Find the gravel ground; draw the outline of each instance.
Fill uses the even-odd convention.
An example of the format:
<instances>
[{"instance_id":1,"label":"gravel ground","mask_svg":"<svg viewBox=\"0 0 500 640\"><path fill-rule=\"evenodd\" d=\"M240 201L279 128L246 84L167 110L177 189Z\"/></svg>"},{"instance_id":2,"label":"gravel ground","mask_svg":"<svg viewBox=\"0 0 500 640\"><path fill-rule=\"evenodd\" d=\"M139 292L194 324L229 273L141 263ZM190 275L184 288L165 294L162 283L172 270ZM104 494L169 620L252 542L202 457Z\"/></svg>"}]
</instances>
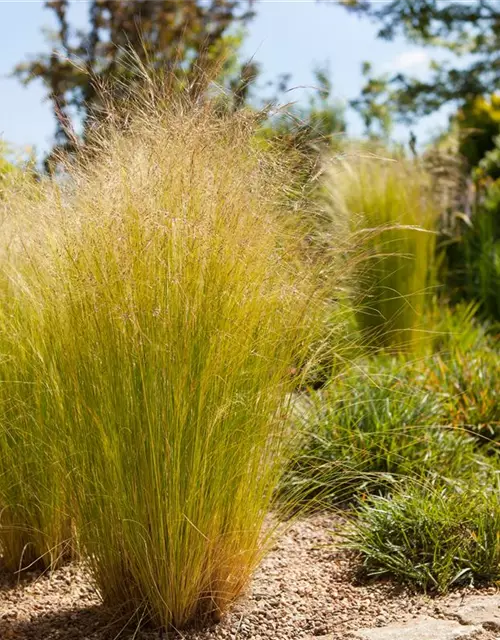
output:
<instances>
[{"instance_id":1,"label":"gravel ground","mask_svg":"<svg viewBox=\"0 0 500 640\"><path fill-rule=\"evenodd\" d=\"M297 521L287 530L257 572L247 594L219 624L208 630L186 632L180 636L186 640L231 640L250 638L254 640L291 640L327 636L329 640L346 640L353 637L352 633L364 627L383 626L391 622L424 615L443 618L447 598L434 599L414 595L389 583L360 584L356 582L353 559L344 551L335 547L328 533L341 525L340 519L332 515L318 515ZM111 627L82 567L70 565L45 576L27 576L18 584L6 578L0 586L0 640L109 640L117 637L117 626ZM152 632L125 633L120 637L147 640L166 638L162 633ZM480 635L481 640L495 640L498 636L485 632Z\"/></svg>"}]
</instances>

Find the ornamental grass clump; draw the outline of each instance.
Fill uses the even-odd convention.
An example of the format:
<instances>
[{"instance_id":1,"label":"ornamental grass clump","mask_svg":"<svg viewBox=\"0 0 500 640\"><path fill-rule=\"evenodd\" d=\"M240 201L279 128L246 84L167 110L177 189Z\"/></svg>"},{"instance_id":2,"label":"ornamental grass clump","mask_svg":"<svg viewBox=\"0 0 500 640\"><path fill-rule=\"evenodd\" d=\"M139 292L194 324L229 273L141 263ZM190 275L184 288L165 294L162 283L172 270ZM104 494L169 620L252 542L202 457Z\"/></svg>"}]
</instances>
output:
<instances>
[{"instance_id":1,"label":"ornamental grass clump","mask_svg":"<svg viewBox=\"0 0 500 640\"><path fill-rule=\"evenodd\" d=\"M347 159L341 157L335 161L330 172L330 206L332 222L341 220L363 239L365 261L361 262L358 271L355 307L359 326L366 340L371 346L401 350L419 350L427 340L423 317L434 275L435 232L439 211L431 192L430 176L414 162L402 158L394 159L378 157L359 151Z\"/></svg>"},{"instance_id":2,"label":"ornamental grass clump","mask_svg":"<svg viewBox=\"0 0 500 640\"><path fill-rule=\"evenodd\" d=\"M48 304L56 301L57 292L48 290L54 283L54 274L44 270L37 244L43 236L41 226L51 211L47 197L50 190L44 181L37 183L19 171L0 192L0 215L2 227L0 250L0 561L2 568L15 572L25 569L49 569L75 557L76 549L70 501L70 488L67 481L67 452L61 445L61 435L67 427L63 404L63 386L59 384L58 327L51 324Z\"/></svg>"},{"instance_id":3,"label":"ornamental grass clump","mask_svg":"<svg viewBox=\"0 0 500 640\"><path fill-rule=\"evenodd\" d=\"M23 213L17 219L11 206L8 216L15 230L3 266L5 284L1 307L4 351L15 365L8 377L2 376L2 429L38 446L32 448L33 468L45 468L54 487L67 489L65 507L57 511L66 523L68 509L78 544L105 603L131 617L169 629L207 618L217 619L245 586L266 545L263 526L282 467L290 391L298 384L293 372L304 370L304 358L324 310L322 289L311 261L304 265L303 227L289 205L292 176L285 160L254 141L255 119L246 113L223 115L208 104L169 103L154 94L140 99L92 133L88 147L68 165L62 179L50 180L40 196L16 200ZM4 444L3 471L18 460Z\"/></svg>"}]
</instances>

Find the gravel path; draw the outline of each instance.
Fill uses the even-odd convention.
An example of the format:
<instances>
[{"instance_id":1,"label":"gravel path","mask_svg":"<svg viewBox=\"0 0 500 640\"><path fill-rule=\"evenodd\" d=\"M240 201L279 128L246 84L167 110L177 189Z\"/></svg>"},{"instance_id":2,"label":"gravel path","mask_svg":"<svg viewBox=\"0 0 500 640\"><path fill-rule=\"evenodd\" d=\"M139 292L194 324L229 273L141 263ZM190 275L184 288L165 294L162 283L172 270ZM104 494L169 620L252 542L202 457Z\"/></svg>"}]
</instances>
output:
<instances>
[{"instance_id":1,"label":"gravel path","mask_svg":"<svg viewBox=\"0 0 500 640\"><path fill-rule=\"evenodd\" d=\"M338 517L331 515L318 515L295 522L283 536L257 572L248 593L219 624L208 630L185 633L180 636L186 640L233 640L249 638L253 640L294 640L326 637L330 640L346 640L363 627L382 627L392 622L424 616L444 619L449 598L434 599L412 595L404 589L385 583L358 585L354 577L353 562L345 552L334 547L328 532L337 529L341 523ZM0 640L109 640L116 637L116 627L110 628L97 596L89 585L88 579L80 567L73 565L54 571L51 576L27 576L19 585L6 578L0 588ZM144 632L133 634L127 632L120 637L138 640L156 640L166 637L158 632ZM495 632L482 631L478 637L482 640L499 640Z\"/></svg>"}]
</instances>

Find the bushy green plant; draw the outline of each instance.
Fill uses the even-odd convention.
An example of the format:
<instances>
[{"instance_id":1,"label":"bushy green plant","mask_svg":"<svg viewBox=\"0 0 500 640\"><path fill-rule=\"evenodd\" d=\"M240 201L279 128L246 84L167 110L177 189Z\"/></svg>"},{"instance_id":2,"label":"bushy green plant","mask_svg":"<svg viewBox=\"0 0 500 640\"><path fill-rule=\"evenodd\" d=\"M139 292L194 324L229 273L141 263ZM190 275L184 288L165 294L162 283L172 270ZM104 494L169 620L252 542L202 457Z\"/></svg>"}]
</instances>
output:
<instances>
[{"instance_id":1,"label":"bushy green plant","mask_svg":"<svg viewBox=\"0 0 500 640\"><path fill-rule=\"evenodd\" d=\"M480 96L465 104L457 113L455 118L460 130L460 152L466 159L470 168L477 167L483 159L495 146L495 139L500 131L500 94L494 93L487 97Z\"/></svg>"},{"instance_id":2,"label":"bushy green plant","mask_svg":"<svg viewBox=\"0 0 500 640\"><path fill-rule=\"evenodd\" d=\"M411 366L414 381L421 386L441 404L440 419L444 424L479 435L482 442L487 443L500 437L500 407L497 396L500 392L500 366L498 356L498 338L488 325L478 321L477 314L479 307L478 303L461 303L453 307L436 306L428 318L428 325L435 328L430 332L433 337L432 344L432 355L414 362Z\"/></svg>"},{"instance_id":3,"label":"bushy green plant","mask_svg":"<svg viewBox=\"0 0 500 640\"><path fill-rule=\"evenodd\" d=\"M423 315L434 273L435 228L438 211L431 194L429 176L416 164L401 157L395 160L357 152L353 150L348 160L342 159L335 163L330 174L331 220L343 219L350 228L358 231L370 253L369 259L359 265L355 306L359 324L368 342L378 347L390 347L404 350L417 348L425 337L423 330Z\"/></svg>"},{"instance_id":4,"label":"bushy green plant","mask_svg":"<svg viewBox=\"0 0 500 640\"><path fill-rule=\"evenodd\" d=\"M299 418L303 435L298 451L283 480L283 491L305 501L320 504L348 501L366 492L385 492L403 477L455 477L467 475L480 467L472 439L459 429L451 430L441 425L443 413L442 397L433 390L428 390L417 375L421 363L380 356L364 368L359 363L332 381L329 387L311 394L309 402L303 401Z\"/></svg>"},{"instance_id":5,"label":"bushy green plant","mask_svg":"<svg viewBox=\"0 0 500 640\"><path fill-rule=\"evenodd\" d=\"M454 216L455 222L453 230L449 230L441 242L443 270L442 276L447 289L447 295L454 301L464 299L478 302L478 313L489 322L498 322L500 318L500 202L500 137L491 140L492 147L474 169L472 176L474 180L474 202L471 202L471 193L469 189L461 206L467 208L468 213L459 213Z\"/></svg>"},{"instance_id":6,"label":"bushy green plant","mask_svg":"<svg viewBox=\"0 0 500 640\"><path fill-rule=\"evenodd\" d=\"M479 301L482 314L489 319L500 322L500 181L496 181L488 189L485 201L472 220L472 225L464 235L467 273L467 289L468 297Z\"/></svg>"},{"instance_id":7,"label":"bushy green plant","mask_svg":"<svg viewBox=\"0 0 500 640\"><path fill-rule=\"evenodd\" d=\"M146 100L96 134L92 146L72 163L63 180L49 180L36 198L13 197L4 210L12 236L2 249L1 346L0 506L22 510L30 493L45 516L47 487L65 488L79 544L105 603L163 627L180 627L203 616L218 617L245 586L264 549L263 524L282 466L290 392L298 385L293 370L301 371L318 316L323 316L323 292L311 263L304 269L301 239L288 205L286 161L254 143L254 121L244 112L234 115L214 114L210 105L166 105L159 87ZM35 512L35 523L25 522L23 536L43 525ZM30 453L18 469L24 446ZM12 498L12 480L21 488ZM3 548L7 544L5 530L0 528ZM51 513L67 514L50 504Z\"/></svg>"},{"instance_id":8,"label":"bushy green plant","mask_svg":"<svg viewBox=\"0 0 500 640\"><path fill-rule=\"evenodd\" d=\"M424 383L428 391L442 398L442 419L444 423L449 424L462 430L467 429L477 434L485 442L500 439L500 406L498 399L500 392L500 365L497 351L486 349L471 351L464 351L457 349L447 356L436 355L421 372L415 372Z\"/></svg>"},{"instance_id":9,"label":"bushy green plant","mask_svg":"<svg viewBox=\"0 0 500 640\"><path fill-rule=\"evenodd\" d=\"M458 484L437 488L411 484L387 497L371 497L361 504L353 521L348 546L360 553L366 573L372 576L392 576L419 589L444 593L452 587L470 583L495 582L500 579L500 504L498 500L498 478L493 473L489 484L475 483L467 485Z\"/></svg>"}]
</instances>

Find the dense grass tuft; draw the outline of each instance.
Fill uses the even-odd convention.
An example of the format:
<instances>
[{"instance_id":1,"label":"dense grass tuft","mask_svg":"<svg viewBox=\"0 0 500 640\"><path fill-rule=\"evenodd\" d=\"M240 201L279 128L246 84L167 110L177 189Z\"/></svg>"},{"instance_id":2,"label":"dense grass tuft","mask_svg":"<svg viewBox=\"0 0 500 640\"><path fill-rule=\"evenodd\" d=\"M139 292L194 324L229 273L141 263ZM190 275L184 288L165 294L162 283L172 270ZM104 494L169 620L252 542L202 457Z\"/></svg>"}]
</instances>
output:
<instances>
[{"instance_id":1,"label":"dense grass tuft","mask_svg":"<svg viewBox=\"0 0 500 640\"><path fill-rule=\"evenodd\" d=\"M419 486L412 484L388 497L372 497L362 504L353 523L353 530L348 545L360 553L367 573L372 576L390 575L419 589L443 593L452 587L467 584L480 584L484 582L497 582L500 578L500 505L498 501L498 478L490 477L490 484L485 486L480 483L467 486L458 484L439 489Z\"/></svg>"},{"instance_id":2,"label":"dense grass tuft","mask_svg":"<svg viewBox=\"0 0 500 640\"><path fill-rule=\"evenodd\" d=\"M433 389L428 389L418 374L430 367L430 358L409 362L399 357L378 356L370 361L359 361L332 380L326 388L311 393L300 402L302 408L297 417L303 437L282 482L282 490L284 494L318 507L352 501L364 493L389 491L402 479L408 477L433 479L438 482L442 475L449 477L463 477L481 469L481 460L476 451L474 441L463 429L451 429L444 420L445 412L444 396Z\"/></svg>"},{"instance_id":3,"label":"dense grass tuft","mask_svg":"<svg viewBox=\"0 0 500 640\"><path fill-rule=\"evenodd\" d=\"M207 616L217 618L245 586L264 549L263 524L281 471L290 393L297 384L294 371L305 371L304 360L324 314L323 295L311 259L304 269L303 230L289 204L292 193L295 211L300 208L286 162L254 142L255 121L246 114L222 115L207 105L169 105L154 96L136 104L128 114L95 134L93 144L68 167L63 178L38 185L35 193L12 193L3 206L9 237L3 248L0 312L1 381L0 501L4 520L0 524L1 548L18 563L24 547L31 547L33 559L50 548L60 549L73 529L105 603L162 627L178 627Z\"/></svg>"}]
</instances>

